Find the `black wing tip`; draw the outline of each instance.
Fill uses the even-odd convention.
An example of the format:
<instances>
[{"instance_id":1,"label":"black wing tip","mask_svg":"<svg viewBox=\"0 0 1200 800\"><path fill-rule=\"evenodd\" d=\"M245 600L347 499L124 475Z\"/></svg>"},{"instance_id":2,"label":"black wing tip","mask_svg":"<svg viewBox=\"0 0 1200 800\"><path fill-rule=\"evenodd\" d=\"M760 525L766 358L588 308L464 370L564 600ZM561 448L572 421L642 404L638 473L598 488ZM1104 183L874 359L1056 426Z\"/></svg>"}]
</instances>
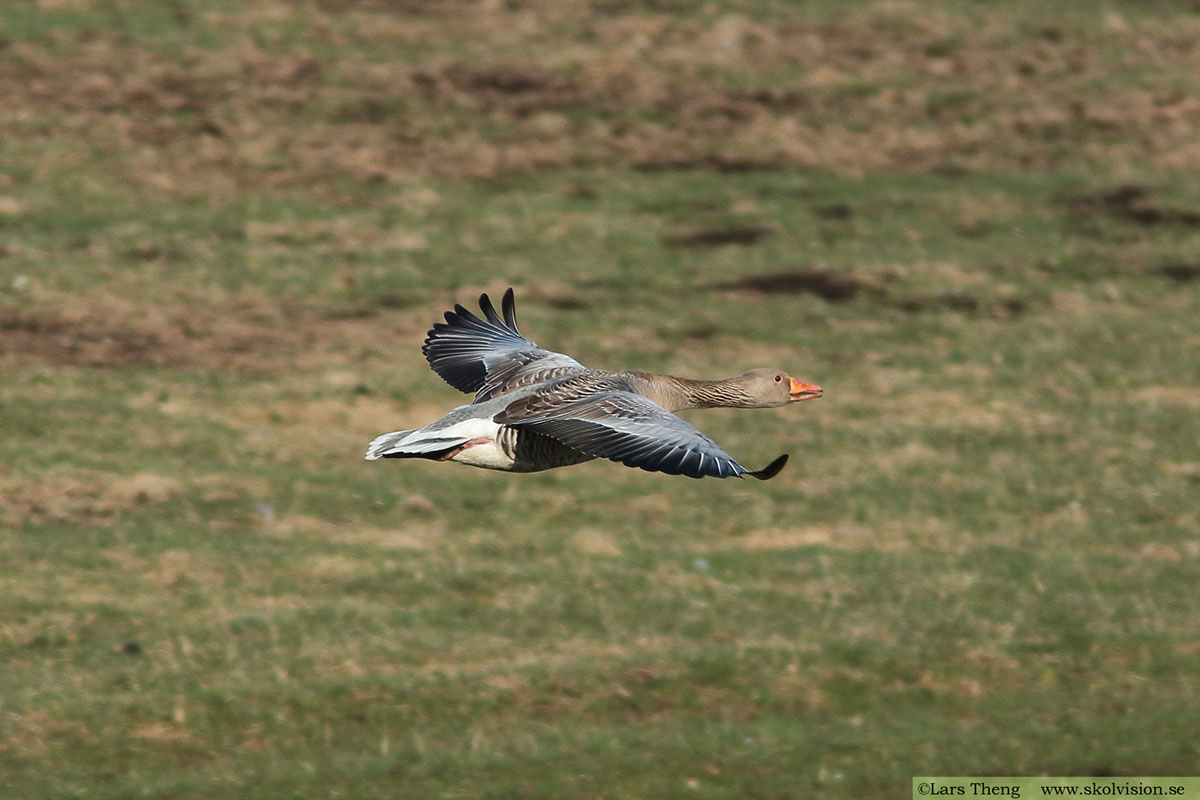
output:
<instances>
[{"instance_id":1,"label":"black wing tip","mask_svg":"<svg viewBox=\"0 0 1200 800\"><path fill-rule=\"evenodd\" d=\"M482 293L479 299L479 305L481 310L489 323L496 325L502 326L503 322L500 318L488 294Z\"/></svg>"},{"instance_id":2,"label":"black wing tip","mask_svg":"<svg viewBox=\"0 0 1200 800\"><path fill-rule=\"evenodd\" d=\"M789 458L788 454L783 454L770 463L765 467L757 471L749 471L744 474L759 480L768 480L776 476L783 468L786 464Z\"/></svg>"},{"instance_id":3,"label":"black wing tip","mask_svg":"<svg viewBox=\"0 0 1200 800\"><path fill-rule=\"evenodd\" d=\"M488 293L481 293L479 300L479 306L489 323L507 328L519 335L516 323L515 306L515 295L513 287L507 287L501 299L501 313L497 314L495 306Z\"/></svg>"},{"instance_id":4,"label":"black wing tip","mask_svg":"<svg viewBox=\"0 0 1200 800\"><path fill-rule=\"evenodd\" d=\"M455 328L473 324L477 325L483 323L478 317L460 304L455 304L452 310L443 313L444 322L435 323L427 333L426 345L436 334Z\"/></svg>"},{"instance_id":5,"label":"black wing tip","mask_svg":"<svg viewBox=\"0 0 1200 800\"><path fill-rule=\"evenodd\" d=\"M515 296L513 287L509 287L505 292L502 299L502 312L505 324L514 331L518 331L515 310Z\"/></svg>"},{"instance_id":6,"label":"black wing tip","mask_svg":"<svg viewBox=\"0 0 1200 800\"><path fill-rule=\"evenodd\" d=\"M457 328L477 328L486 324L484 320L480 318L474 313L460 304L454 304L453 309L443 313L444 322L436 322L428 332L421 351L427 353L430 346L439 335ZM481 309L488 318L488 322L499 323L499 319L495 317L495 312L486 294L482 294L480 301Z\"/></svg>"}]
</instances>

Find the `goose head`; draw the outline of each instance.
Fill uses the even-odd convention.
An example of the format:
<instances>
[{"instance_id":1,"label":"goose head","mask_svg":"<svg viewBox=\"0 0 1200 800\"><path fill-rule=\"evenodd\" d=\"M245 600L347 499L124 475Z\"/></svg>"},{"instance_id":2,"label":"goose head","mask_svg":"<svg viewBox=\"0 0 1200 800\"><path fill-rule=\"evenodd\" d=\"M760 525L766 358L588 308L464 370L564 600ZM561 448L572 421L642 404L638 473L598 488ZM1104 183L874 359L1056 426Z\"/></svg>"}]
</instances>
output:
<instances>
[{"instance_id":1,"label":"goose head","mask_svg":"<svg viewBox=\"0 0 1200 800\"><path fill-rule=\"evenodd\" d=\"M778 369L760 368L746 373L735 380L750 403L743 407L777 407L802 400L822 397L823 391L820 386L799 380Z\"/></svg>"}]
</instances>

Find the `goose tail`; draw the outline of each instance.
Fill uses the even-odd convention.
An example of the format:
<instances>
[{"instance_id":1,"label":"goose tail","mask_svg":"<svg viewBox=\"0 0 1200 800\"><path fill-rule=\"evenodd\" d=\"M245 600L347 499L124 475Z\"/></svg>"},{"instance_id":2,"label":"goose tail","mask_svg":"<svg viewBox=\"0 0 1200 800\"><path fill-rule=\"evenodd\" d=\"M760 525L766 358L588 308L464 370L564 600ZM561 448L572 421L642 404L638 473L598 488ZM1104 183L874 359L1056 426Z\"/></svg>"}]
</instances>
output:
<instances>
[{"instance_id":1,"label":"goose tail","mask_svg":"<svg viewBox=\"0 0 1200 800\"><path fill-rule=\"evenodd\" d=\"M390 432L376 437L369 445L364 460L373 461L382 458L436 458L448 451L463 444L467 440L460 436L441 437L426 435L422 429L415 429Z\"/></svg>"}]
</instances>

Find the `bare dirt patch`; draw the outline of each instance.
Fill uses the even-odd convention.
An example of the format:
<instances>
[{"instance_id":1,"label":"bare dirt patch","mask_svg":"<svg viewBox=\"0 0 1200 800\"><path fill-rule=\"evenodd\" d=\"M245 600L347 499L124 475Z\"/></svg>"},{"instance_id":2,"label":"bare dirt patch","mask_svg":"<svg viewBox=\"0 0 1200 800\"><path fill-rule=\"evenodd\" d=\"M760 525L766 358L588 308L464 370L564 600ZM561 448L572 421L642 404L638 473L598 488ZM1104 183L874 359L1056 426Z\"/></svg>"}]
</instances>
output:
<instances>
[{"instance_id":1,"label":"bare dirt patch","mask_svg":"<svg viewBox=\"0 0 1200 800\"><path fill-rule=\"evenodd\" d=\"M840 302L852 299L864 291L879 292L879 288L866 279L847 273L836 273L828 269L815 268L809 269L747 275L733 281L717 284L713 288L746 290L769 294L812 294L832 302Z\"/></svg>"},{"instance_id":2,"label":"bare dirt patch","mask_svg":"<svg viewBox=\"0 0 1200 800\"><path fill-rule=\"evenodd\" d=\"M0 359L24 363L46 363L104 367L119 366L180 366L202 363L225 366L247 361L248 354L278 347L279 339L261 326L248 321L238 321L196 308L178 309L173 313L142 308L134 310L124 303L117 308L97 304L87 309L0 309Z\"/></svg>"},{"instance_id":3,"label":"bare dirt patch","mask_svg":"<svg viewBox=\"0 0 1200 800\"><path fill-rule=\"evenodd\" d=\"M423 329L422 325L393 314L381 318L378 307L333 305L311 302L285 301L245 293L234 296L219 295L151 306L113 296L93 296L84 302L31 308L0 307L0 363L70 365L92 367L162 367L214 369L250 374L286 372L318 365L329 367L373 349L379 342Z\"/></svg>"},{"instance_id":4,"label":"bare dirt patch","mask_svg":"<svg viewBox=\"0 0 1200 800\"><path fill-rule=\"evenodd\" d=\"M714 289L755 292L766 295L783 294L811 294L829 302L846 302L860 298L869 298L874 301L907 312L934 312L987 313L998 318L1012 318L1029 310L1032 302L1022 297L986 297L962 289L928 292L910 291L892 275L885 275L881 281L847 272L818 268L746 275L731 281L713 284ZM966 276L954 275L953 279L962 281Z\"/></svg>"},{"instance_id":5,"label":"bare dirt patch","mask_svg":"<svg viewBox=\"0 0 1200 800\"><path fill-rule=\"evenodd\" d=\"M0 312L0 356L20 361L33 360L70 364L111 365L146 363L164 365L172 361L165 351L161 337L156 333L136 328L112 319L104 320L85 314L69 315L65 312L7 309Z\"/></svg>"},{"instance_id":6,"label":"bare dirt patch","mask_svg":"<svg viewBox=\"0 0 1200 800\"><path fill-rule=\"evenodd\" d=\"M1122 184L1094 195L1077 198L1071 202L1071 210L1077 214L1104 214L1147 226L1154 226L1168 224L1191 226L1200 225L1200 210L1169 205L1154 199L1154 190L1150 187L1138 184Z\"/></svg>"},{"instance_id":7,"label":"bare dirt patch","mask_svg":"<svg viewBox=\"0 0 1200 800\"><path fill-rule=\"evenodd\" d=\"M1161 274L1179 283L1188 283L1200 280L1200 262L1176 262L1163 265L1159 270Z\"/></svg>"}]
</instances>

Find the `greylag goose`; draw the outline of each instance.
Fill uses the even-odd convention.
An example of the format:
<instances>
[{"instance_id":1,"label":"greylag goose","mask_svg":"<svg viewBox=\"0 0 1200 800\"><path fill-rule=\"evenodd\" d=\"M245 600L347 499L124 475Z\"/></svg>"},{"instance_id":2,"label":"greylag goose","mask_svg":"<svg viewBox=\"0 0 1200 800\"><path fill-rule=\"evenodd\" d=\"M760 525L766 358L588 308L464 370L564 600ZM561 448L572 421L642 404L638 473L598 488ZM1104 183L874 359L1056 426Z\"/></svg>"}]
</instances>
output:
<instances>
[{"instance_id":1,"label":"greylag goose","mask_svg":"<svg viewBox=\"0 0 1200 800\"><path fill-rule=\"evenodd\" d=\"M452 387L475 395L473 402L458 407L426 427L383 434L372 441L364 458L421 458L514 472L534 472L603 458L646 470L693 477L752 477L767 481L782 469L788 457L785 453L760 470L746 469L706 435L673 413L680 410L719 407L754 408L776 407L822 395L822 389L774 369L756 369L736 377L711 382L636 371L613 371L587 368L569 356L539 348L517 329L513 289L503 295L501 317L486 293L478 299L484 319L458 305L429 331L422 350L432 369Z\"/></svg>"}]
</instances>

